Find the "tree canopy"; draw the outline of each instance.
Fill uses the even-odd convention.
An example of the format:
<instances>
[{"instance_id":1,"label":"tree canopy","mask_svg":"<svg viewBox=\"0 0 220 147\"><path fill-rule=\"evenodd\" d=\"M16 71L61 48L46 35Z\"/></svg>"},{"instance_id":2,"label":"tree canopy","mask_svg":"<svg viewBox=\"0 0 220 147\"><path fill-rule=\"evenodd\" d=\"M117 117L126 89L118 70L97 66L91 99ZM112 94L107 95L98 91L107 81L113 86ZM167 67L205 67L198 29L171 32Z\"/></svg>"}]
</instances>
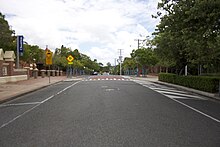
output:
<instances>
[{"instance_id":1,"label":"tree canopy","mask_svg":"<svg viewBox=\"0 0 220 147\"><path fill-rule=\"evenodd\" d=\"M163 10L160 12L158 12L158 17L159 16L161 20L159 25L157 25L157 29L155 33L154 32L155 37L154 42L156 46L156 51L159 57L164 61L170 66L174 65L176 68L178 73L180 74L182 69L186 65L192 64L203 65L203 67L216 67L215 69L219 68L220 58L220 46L219 42L220 36L220 1L216 0L166 0L162 0L158 5L158 9ZM159 15L164 14L163 17Z\"/></svg>"},{"instance_id":2,"label":"tree canopy","mask_svg":"<svg viewBox=\"0 0 220 147\"><path fill-rule=\"evenodd\" d=\"M11 30L9 25L7 21L6 19L5 21L5 17L0 11L0 48L3 48L5 50L14 50L14 48L16 44L17 43L13 43L13 42L16 38L11 35L15 32Z\"/></svg>"}]
</instances>

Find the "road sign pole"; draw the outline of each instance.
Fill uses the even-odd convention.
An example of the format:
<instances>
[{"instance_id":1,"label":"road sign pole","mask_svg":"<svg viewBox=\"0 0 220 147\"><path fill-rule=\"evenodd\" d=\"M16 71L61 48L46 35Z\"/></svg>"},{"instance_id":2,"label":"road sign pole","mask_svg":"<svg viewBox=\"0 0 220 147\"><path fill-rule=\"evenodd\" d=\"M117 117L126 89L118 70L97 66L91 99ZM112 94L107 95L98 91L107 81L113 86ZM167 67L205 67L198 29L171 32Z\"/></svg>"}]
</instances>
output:
<instances>
[{"instance_id":1,"label":"road sign pole","mask_svg":"<svg viewBox=\"0 0 220 147\"><path fill-rule=\"evenodd\" d=\"M50 64L49 67L49 84L50 82L50 75L51 73L50 68Z\"/></svg>"},{"instance_id":2,"label":"road sign pole","mask_svg":"<svg viewBox=\"0 0 220 147\"><path fill-rule=\"evenodd\" d=\"M72 78L73 70L71 65L73 64L74 57L72 55L68 55L66 59L68 61L68 65L69 73L68 71L69 76L67 77Z\"/></svg>"},{"instance_id":3,"label":"road sign pole","mask_svg":"<svg viewBox=\"0 0 220 147\"><path fill-rule=\"evenodd\" d=\"M72 78L73 72L73 70L71 64L70 65L70 78Z\"/></svg>"}]
</instances>

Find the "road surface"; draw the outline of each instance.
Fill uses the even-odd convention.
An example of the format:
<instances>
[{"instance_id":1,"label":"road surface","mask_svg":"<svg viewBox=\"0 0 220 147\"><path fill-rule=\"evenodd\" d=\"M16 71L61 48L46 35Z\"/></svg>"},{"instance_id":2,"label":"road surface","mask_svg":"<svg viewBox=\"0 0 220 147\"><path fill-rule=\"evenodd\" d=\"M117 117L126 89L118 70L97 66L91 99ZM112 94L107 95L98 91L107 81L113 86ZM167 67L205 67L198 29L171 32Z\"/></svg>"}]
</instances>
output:
<instances>
[{"instance_id":1,"label":"road surface","mask_svg":"<svg viewBox=\"0 0 220 147\"><path fill-rule=\"evenodd\" d=\"M27 146L39 146L43 147L56 146L91 147L135 147L133 146L143 147L220 147L220 103L206 98L173 88L155 84L147 81L135 81L125 77L113 76L91 76L79 81L68 80L39 90L20 97L12 101L0 105L0 147Z\"/></svg>"}]
</instances>

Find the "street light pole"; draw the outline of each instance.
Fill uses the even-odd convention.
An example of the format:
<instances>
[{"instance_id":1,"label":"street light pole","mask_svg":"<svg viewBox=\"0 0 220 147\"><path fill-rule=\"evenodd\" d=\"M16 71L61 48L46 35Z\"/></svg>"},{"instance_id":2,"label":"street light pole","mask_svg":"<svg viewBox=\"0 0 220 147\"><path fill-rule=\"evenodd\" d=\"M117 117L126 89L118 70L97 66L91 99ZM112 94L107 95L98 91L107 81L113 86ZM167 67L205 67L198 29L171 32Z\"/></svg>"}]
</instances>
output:
<instances>
[{"instance_id":1,"label":"street light pole","mask_svg":"<svg viewBox=\"0 0 220 147\"><path fill-rule=\"evenodd\" d=\"M19 69L19 36L17 36L17 53L16 64L16 68Z\"/></svg>"}]
</instances>

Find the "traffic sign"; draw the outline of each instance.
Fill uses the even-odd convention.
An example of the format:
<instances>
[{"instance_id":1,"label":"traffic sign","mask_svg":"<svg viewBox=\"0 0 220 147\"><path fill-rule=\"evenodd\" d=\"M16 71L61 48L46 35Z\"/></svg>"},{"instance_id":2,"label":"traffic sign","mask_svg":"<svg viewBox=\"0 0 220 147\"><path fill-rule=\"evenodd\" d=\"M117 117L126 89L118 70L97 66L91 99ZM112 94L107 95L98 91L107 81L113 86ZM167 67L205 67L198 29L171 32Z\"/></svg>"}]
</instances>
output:
<instances>
[{"instance_id":1,"label":"traffic sign","mask_svg":"<svg viewBox=\"0 0 220 147\"><path fill-rule=\"evenodd\" d=\"M52 65L52 59L53 51L52 53L49 49L47 50L46 51L46 65Z\"/></svg>"},{"instance_id":2,"label":"traffic sign","mask_svg":"<svg viewBox=\"0 0 220 147\"><path fill-rule=\"evenodd\" d=\"M65 59L69 62L72 62L74 59L75 58L71 55L70 55Z\"/></svg>"}]
</instances>

